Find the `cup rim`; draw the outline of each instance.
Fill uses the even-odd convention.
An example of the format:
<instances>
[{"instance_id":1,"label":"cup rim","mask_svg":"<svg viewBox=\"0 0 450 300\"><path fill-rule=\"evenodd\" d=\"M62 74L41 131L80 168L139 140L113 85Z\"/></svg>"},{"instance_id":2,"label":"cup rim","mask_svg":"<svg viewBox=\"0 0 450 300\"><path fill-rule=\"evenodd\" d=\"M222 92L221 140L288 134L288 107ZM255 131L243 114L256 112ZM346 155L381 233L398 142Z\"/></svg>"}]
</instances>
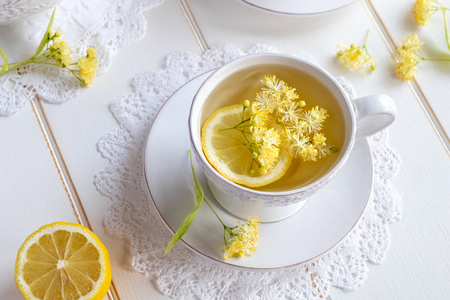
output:
<instances>
[{"instance_id":1,"label":"cup rim","mask_svg":"<svg viewBox=\"0 0 450 300\"><path fill-rule=\"evenodd\" d=\"M250 54L238 57L228 62L214 70L200 86L193 98L189 112L188 125L190 141L196 158L200 159L202 164L204 164L216 177L220 178L228 184L236 188L245 192L261 196L287 196L303 192L309 190L326 180L341 168L347 160L353 147L356 133L356 121L355 114L352 103L348 96L336 79L327 72L324 68L305 59L290 55L277 53L258 53L254 54ZM325 76L337 89L346 105L350 118L351 129L349 141L344 152L341 157L332 168L315 181L305 186L287 191L276 192L255 190L236 183L228 179L218 172L209 162L203 152L194 141L193 136L193 111L199 99L199 95L205 87L209 85L215 78L218 74L242 61L250 59L257 59L261 57L279 57L299 61L317 70ZM234 72L241 70L241 68L237 68ZM277 62L269 62L275 64Z\"/></svg>"}]
</instances>

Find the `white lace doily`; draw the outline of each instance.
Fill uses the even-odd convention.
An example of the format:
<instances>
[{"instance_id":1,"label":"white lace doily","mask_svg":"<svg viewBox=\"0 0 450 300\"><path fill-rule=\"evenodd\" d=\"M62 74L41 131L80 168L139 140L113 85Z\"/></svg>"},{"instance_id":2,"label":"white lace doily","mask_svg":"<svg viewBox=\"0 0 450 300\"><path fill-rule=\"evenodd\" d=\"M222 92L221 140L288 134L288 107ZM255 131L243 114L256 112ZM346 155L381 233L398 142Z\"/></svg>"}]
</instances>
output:
<instances>
[{"instance_id":1,"label":"white lace doily","mask_svg":"<svg viewBox=\"0 0 450 300\"><path fill-rule=\"evenodd\" d=\"M143 11L161 3L165 0L62 0L56 7L55 19L52 27L61 29L64 37L71 47L74 61L85 54L87 47L94 47L97 51L97 56L99 65L98 74L105 72L110 66L112 57L118 47L135 41L143 37L146 27L146 22ZM26 103L37 95L44 101L55 103L63 102L76 96L82 87L79 82L69 71L46 65L32 64L9 72L0 78L0 116L7 116L20 110ZM43 13L13 24L0 26L0 47L6 52L10 63L23 60L33 55L47 27L52 11L50 10Z\"/></svg>"},{"instance_id":2,"label":"white lace doily","mask_svg":"<svg viewBox=\"0 0 450 300\"><path fill-rule=\"evenodd\" d=\"M162 104L180 87L194 77L217 67L234 58L251 53L279 51L268 46L258 45L245 53L232 45L219 45L199 56L188 53L177 53L169 55L164 68L145 72L137 76L132 83L135 92L124 96L111 105L112 112L119 124L118 128L101 139L98 144L98 149L109 162L109 166L95 177L95 184L101 193L111 198L112 204L104 220L108 227L131 237L132 241L133 265L135 269L157 279L157 284L163 293L172 297L179 298L195 296L204 299L319 299L328 295L331 286L352 289L362 284L367 274L367 262L381 263L389 245L389 224L400 218L400 199L391 186L391 180L399 166L399 157L386 145L387 131L382 132L369 139L374 159L374 185L371 200L363 217L352 233L338 246L319 258L307 264L287 270L264 272L244 271L211 262L193 253L182 245L176 244L165 258L163 254L171 235L165 227L148 197L143 171L144 146L151 126ZM340 82L352 98L356 96L350 84L341 77Z\"/></svg>"}]
</instances>

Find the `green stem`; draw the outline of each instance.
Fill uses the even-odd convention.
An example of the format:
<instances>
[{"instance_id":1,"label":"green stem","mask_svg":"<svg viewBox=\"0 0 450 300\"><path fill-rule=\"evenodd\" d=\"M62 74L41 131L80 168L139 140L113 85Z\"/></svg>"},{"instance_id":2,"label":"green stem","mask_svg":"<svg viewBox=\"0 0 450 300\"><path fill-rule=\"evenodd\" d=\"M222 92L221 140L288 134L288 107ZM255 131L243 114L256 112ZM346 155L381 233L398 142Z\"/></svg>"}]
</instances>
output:
<instances>
[{"instance_id":1,"label":"green stem","mask_svg":"<svg viewBox=\"0 0 450 300\"><path fill-rule=\"evenodd\" d=\"M12 63L8 65L8 71L12 70L27 64L31 62L34 62L35 57L31 57L21 62Z\"/></svg>"},{"instance_id":2,"label":"green stem","mask_svg":"<svg viewBox=\"0 0 450 300\"><path fill-rule=\"evenodd\" d=\"M205 196L203 199L207 204L218 219L223 226L224 226L224 230L226 228L228 228L223 222L212 207L206 199ZM225 237L225 234L224 235Z\"/></svg>"},{"instance_id":3,"label":"green stem","mask_svg":"<svg viewBox=\"0 0 450 300\"><path fill-rule=\"evenodd\" d=\"M233 139L238 142L244 144L244 143L236 138L233 137L225 133L221 133L224 135L232 139Z\"/></svg>"},{"instance_id":4,"label":"green stem","mask_svg":"<svg viewBox=\"0 0 450 300\"><path fill-rule=\"evenodd\" d=\"M442 8L443 16L444 16L445 32L446 40L448 49L450 50L450 35L449 31L448 24L446 17L446 13L445 8Z\"/></svg>"},{"instance_id":5,"label":"green stem","mask_svg":"<svg viewBox=\"0 0 450 300\"><path fill-rule=\"evenodd\" d=\"M367 44L370 31L370 29L369 29L366 34L365 40L364 43L363 48L365 48Z\"/></svg>"},{"instance_id":6,"label":"green stem","mask_svg":"<svg viewBox=\"0 0 450 300\"><path fill-rule=\"evenodd\" d=\"M251 143L250 142L247 137L244 131L241 131L243 135L247 142L247 143Z\"/></svg>"},{"instance_id":7,"label":"green stem","mask_svg":"<svg viewBox=\"0 0 450 300\"><path fill-rule=\"evenodd\" d=\"M1 76L8 72L8 58L6 54L3 50L4 49L0 48L0 53L4 61L4 62L1 69L0 73L0 77Z\"/></svg>"},{"instance_id":8,"label":"green stem","mask_svg":"<svg viewBox=\"0 0 450 300\"><path fill-rule=\"evenodd\" d=\"M441 61L445 62L446 61L450 61L450 57L449 59L433 58L422 58L422 60L427 61Z\"/></svg>"}]
</instances>

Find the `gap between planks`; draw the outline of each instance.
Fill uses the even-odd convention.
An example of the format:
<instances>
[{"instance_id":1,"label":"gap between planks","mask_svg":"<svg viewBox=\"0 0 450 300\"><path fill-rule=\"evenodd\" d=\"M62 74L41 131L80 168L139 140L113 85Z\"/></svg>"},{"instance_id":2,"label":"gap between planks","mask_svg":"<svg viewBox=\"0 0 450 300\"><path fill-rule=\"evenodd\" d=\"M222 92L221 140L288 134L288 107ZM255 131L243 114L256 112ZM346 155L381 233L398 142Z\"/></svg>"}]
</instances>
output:
<instances>
[{"instance_id":1,"label":"gap between planks","mask_svg":"<svg viewBox=\"0 0 450 300\"><path fill-rule=\"evenodd\" d=\"M37 95L30 103L38 124L40 128L58 174L78 223L88 228L92 231L92 228L88 219L85 211L64 160L47 119L41 103ZM113 280L111 280L111 286L106 296L111 300L120 300L116 289Z\"/></svg>"},{"instance_id":2,"label":"gap between planks","mask_svg":"<svg viewBox=\"0 0 450 300\"><path fill-rule=\"evenodd\" d=\"M416 100L436 134L439 140L443 146L446 151L449 156L450 154L450 140L448 135L435 113L427 98L424 94L418 83L414 77L408 84L411 89L414 96ZM377 12L371 1L372 0L362 0L361 3L368 13L376 26L384 41L393 58L397 61L396 48L396 44L393 38L389 33L380 16Z\"/></svg>"}]
</instances>

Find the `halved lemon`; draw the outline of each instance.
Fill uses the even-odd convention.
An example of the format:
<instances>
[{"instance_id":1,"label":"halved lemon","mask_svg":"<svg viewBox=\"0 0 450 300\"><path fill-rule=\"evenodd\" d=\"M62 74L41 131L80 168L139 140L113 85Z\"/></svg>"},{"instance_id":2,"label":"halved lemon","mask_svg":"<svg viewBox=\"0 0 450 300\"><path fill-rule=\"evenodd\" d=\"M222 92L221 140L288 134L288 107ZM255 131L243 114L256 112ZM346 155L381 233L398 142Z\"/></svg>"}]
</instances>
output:
<instances>
[{"instance_id":1,"label":"halved lemon","mask_svg":"<svg viewBox=\"0 0 450 300\"><path fill-rule=\"evenodd\" d=\"M260 175L258 171L251 175L248 171L252 164L252 156L250 152L241 142L246 140L241 131L231 129L229 130L224 130L235 126L242 121L243 106L239 104L222 108L214 112L212 116L207 119L202 129L202 148L205 155L212 166L221 174L226 178L236 183L250 187L260 187L271 183L281 178L287 171L293 159L283 147L281 154L275 167L264 175ZM251 113L247 108L243 119L249 118Z\"/></svg>"},{"instance_id":2,"label":"halved lemon","mask_svg":"<svg viewBox=\"0 0 450 300\"><path fill-rule=\"evenodd\" d=\"M111 271L108 251L96 235L87 228L81 225L70 223L58 222L43 226L35 232L28 236L18 252L15 267L15 279L18 287L26 299L62 299L66 300L85 299L103 299L108 291L111 281Z\"/></svg>"}]
</instances>

